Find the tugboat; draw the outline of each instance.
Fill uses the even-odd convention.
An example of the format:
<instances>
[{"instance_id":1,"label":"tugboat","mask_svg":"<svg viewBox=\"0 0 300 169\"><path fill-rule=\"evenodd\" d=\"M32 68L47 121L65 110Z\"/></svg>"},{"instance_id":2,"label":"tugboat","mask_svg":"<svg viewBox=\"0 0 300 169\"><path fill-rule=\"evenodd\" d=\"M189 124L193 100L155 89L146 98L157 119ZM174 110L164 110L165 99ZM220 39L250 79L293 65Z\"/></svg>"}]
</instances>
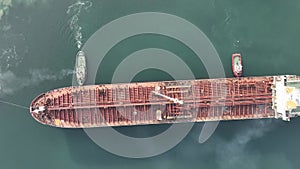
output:
<instances>
[{"instance_id":1,"label":"tugboat","mask_svg":"<svg viewBox=\"0 0 300 169\"><path fill-rule=\"evenodd\" d=\"M80 86L81 86L85 83L87 71L86 64L86 59L85 55L83 51L79 51L76 56L76 65L75 69L77 81Z\"/></svg>"},{"instance_id":2,"label":"tugboat","mask_svg":"<svg viewBox=\"0 0 300 169\"><path fill-rule=\"evenodd\" d=\"M233 54L232 55L232 69L234 76L239 77L243 76L242 75L242 58L240 53L235 53Z\"/></svg>"}]
</instances>

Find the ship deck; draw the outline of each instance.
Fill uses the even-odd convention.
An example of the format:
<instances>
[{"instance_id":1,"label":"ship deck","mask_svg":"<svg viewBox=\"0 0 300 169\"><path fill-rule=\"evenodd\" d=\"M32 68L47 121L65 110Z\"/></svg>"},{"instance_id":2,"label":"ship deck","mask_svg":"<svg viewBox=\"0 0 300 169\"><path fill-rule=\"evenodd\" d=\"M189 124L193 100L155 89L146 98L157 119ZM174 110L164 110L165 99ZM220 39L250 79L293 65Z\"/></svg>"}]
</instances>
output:
<instances>
[{"instance_id":1,"label":"ship deck","mask_svg":"<svg viewBox=\"0 0 300 169\"><path fill-rule=\"evenodd\" d=\"M236 78L216 79L194 80L171 81L138 83L96 85L69 87L52 90L37 97L31 104L31 112L39 106L45 106L46 110L42 113L32 113L33 117L42 124L46 124L57 127L70 128L83 128L113 126L120 126L141 125L171 123L212 121L269 118L275 118L275 113L272 107L272 91L271 87L274 80L274 76L265 76L263 77L252 77ZM176 102L172 99L182 100L183 104Z\"/></svg>"}]
</instances>

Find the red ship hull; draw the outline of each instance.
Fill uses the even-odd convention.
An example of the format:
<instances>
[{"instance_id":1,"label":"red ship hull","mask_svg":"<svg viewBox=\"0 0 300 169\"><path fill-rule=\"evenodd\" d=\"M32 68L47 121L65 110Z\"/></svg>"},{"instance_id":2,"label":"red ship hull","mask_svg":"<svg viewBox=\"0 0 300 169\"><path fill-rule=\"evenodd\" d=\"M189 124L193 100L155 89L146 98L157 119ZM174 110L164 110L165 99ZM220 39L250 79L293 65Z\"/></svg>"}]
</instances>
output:
<instances>
[{"instance_id":1,"label":"red ship hull","mask_svg":"<svg viewBox=\"0 0 300 169\"><path fill-rule=\"evenodd\" d=\"M64 128L84 128L114 126L124 126L190 122L198 122L222 120L256 119L261 118L275 118L275 113L272 107L272 92L271 88L274 78L273 76L265 76L263 77L255 77L195 80L171 81L136 83L95 85L85 86L68 87L57 89L41 94L32 101L30 109L32 117L40 123L52 126Z\"/></svg>"}]
</instances>

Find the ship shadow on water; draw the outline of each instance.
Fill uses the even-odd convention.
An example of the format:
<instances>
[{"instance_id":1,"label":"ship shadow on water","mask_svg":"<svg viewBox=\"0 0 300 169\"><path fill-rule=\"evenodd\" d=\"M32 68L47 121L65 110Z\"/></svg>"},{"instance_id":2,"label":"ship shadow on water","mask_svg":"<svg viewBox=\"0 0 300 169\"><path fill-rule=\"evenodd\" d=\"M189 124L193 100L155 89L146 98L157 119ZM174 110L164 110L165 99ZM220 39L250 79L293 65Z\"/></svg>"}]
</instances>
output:
<instances>
[{"instance_id":1,"label":"ship shadow on water","mask_svg":"<svg viewBox=\"0 0 300 169\"><path fill-rule=\"evenodd\" d=\"M212 137L210 141L201 145L198 141L199 133L205 123L195 123L193 128L183 140L177 145L168 151L159 155L153 157L137 159L135 158L129 158L121 157L106 151L91 140L87 135L83 129L62 129L66 136L70 156L74 164L87 168L91 168L100 166L106 168L119 168L120 166L123 168L139 168L147 166L151 166L151 168L163 169L170 168L185 168L196 161L202 164L201 166L212 166L216 165L210 160L215 158L215 154L212 150L216 145L216 138ZM154 136L167 130L172 124L158 124L156 125L122 127L115 127L116 131L128 136L138 138L144 138ZM122 144L122 140L110 140L116 144ZM99 128L95 130L106 130L106 128ZM145 148L150 149L155 144ZM180 126L185 124L176 124ZM137 151L143 151L142 149Z\"/></svg>"},{"instance_id":2,"label":"ship shadow on water","mask_svg":"<svg viewBox=\"0 0 300 169\"><path fill-rule=\"evenodd\" d=\"M142 164L143 160L132 159L128 158L121 157L108 152L99 146L90 139L83 129L63 129L66 136L67 142L69 147L70 155L74 162L80 165L97 166L101 165L101 166L105 165L110 166L118 165L123 162L127 163L131 161L135 164L139 162ZM168 129L172 125L166 124L162 125L151 125L141 126L119 127L114 127L115 130L120 133L127 136L137 138L144 138L154 136L163 132ZM122 141L112 140L112 142L116 142L113 144L122 144ZM107 128L95 128L95 130L107 130Z\"/></svg>"},{"instance_id":3,"label":"ship shadow on water","mask_svg":"<svg viewBox=\"0 0 300 169\"><path fill-rule=\"evenodd\" d=\"M108 160L114 156L102 149L91 140L84 131L83 129L63 129L65 134L66 134L67 143L69 147L69 149L70 155L73 160L74 163L78 163L80 165L102 165L107 163L107 165L109 164Z\"/></svg>"}]
</instances>

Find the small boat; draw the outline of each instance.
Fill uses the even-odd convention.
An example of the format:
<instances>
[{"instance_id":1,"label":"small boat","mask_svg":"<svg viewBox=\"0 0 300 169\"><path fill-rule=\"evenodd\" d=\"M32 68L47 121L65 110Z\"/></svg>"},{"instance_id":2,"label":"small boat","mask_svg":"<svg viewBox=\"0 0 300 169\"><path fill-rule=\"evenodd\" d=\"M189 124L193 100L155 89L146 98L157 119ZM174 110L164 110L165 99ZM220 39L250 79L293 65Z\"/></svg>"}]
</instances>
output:
<instances>
[{"instance_id":1,"label":"small boat","mask_svg":"<svg viewBox=\"0 0 300 169\"><path fill-rule=\"evenodd\" d=\"M240 53L235 53L233 54L232 55L232 69L234 76L239 77L243 76L242 75L242 58Z\"/></svg>"},{"instance_id":2,"label":"small boat","mask_svg":"<svg viewBox=\"0 0 300 169\"><path fill-rule=\"evenodd\" d=\"M86 79L87 69L86 63L86 59L85 55L83 51L79 51L77 54L76 59L76 65L75 69L77 81L80 86L84 84Z\"/></svg>"}]
</instances>

